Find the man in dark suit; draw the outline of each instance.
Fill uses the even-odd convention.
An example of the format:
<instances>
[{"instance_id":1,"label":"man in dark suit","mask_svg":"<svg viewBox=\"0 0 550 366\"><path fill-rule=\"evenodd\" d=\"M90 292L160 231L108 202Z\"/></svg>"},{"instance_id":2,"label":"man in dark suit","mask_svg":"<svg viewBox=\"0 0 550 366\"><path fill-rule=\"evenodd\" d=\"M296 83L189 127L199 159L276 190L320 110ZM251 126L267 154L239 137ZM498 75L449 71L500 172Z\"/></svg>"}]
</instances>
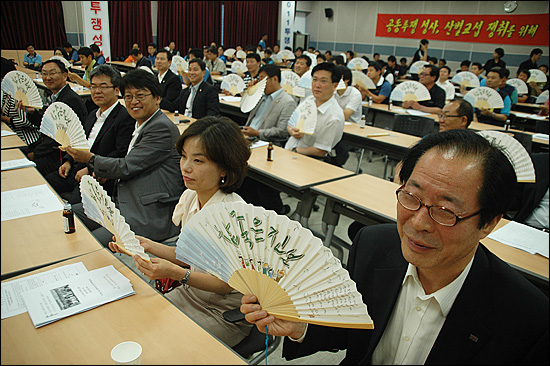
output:
<instances>
[{"instance_id":1,"label":"man in dark suit","mask_svg":"<svg viewBox=\"0 0 550 366\"><path fill-rule=\"evenodd\" d=\"M365 227L356 236L351 247L349 266L350 277L355 281L374 323L374 330L356 330L308 325L276 319L262 310L255 296L245 295L242 300L241 311L246 314L246 320L257 325L262 332L268 324L270 334L293 337L285 340L283 354L288 359L308 355L320 350L348 349L343 364L545 364L549 363L549 298L515 270L478 242L492 231L508 208L517 178L512 165L501 149L473 131L457 129L426 136L411 149L405 157L400 175L403 184L397 191L397 225L393 224Z\"/></svg>"},{"instance_id":2,"label":"man in dark suit","mask_svg":"<svg viewBox=\"0 0 550 366\"><path fill-rule=\"evenodd\" d=\"M48 98L48 103L40 110L22 107L21 103L17 103L19 107L26 109L28 120L36 126L40 126L45 111L49 105L54 102L62 102L69 106L77 115L81 123L85 122L87 115L87 110L82 98L71 89L67 82L68 72L64 64L58 60L49 60L44 62L41 69L43 81L47 88L52 93ZM44 176L52 172L57 171L63 153L57 148L60 144L53 139L41 133L39 140L32 148L26 149L22 149L29 159L34 161L40 173Z\"/></svg>"},{"instance_id":3,"label":"man in dark suit","mask_svg":"<svg viewBox=\"0 0 550 366\"><path fill-rule=\"evenodd\" d=\"M132 49L130 52L130 57L132 57L135 62L136 69L142 66L145 66L152 70L152 65L149 59L145 57L139 49Z\"/></svg>"},{"instance_id":4,"label":"man in dark suit","mask_svg":"<svg viewBox=\"0 0 550 366\"><path fill-rule=\"evenodd\" d=\"M88 115L84 125L85 134L90 144L92 153L104 156L121 158L125 156L135 127L135 121L129 115L125 107L118 102L119 88L121 80L120 72L116 68L106 65L100 65L91 72L91 97L93 102L100 107ZM52 172L44 177L56 191L61 196L73 204L81 201L79 185L82 176L90 174L86 164L75 162L69 154L65 154L63 161L57 172ZM113 196L114 180L102 179L102 185L109 195Z\"/></svg>"},{"instance_id":5,"label":"man in dark suit","mask_svg":"<svg viewBox=\"0 0 550 366\"><path fill-rule=\"evenodd\" d=\"M220 114L219 99L216 88L212 85L204 81L206 66L204 61L195 57L189 63L189 68L187 74L190 81L189 86L181 91L179 97L172 103L167 101L164 105L166 109L172 112L176 110L180 113L188 117L192 117L198 119L207 116L215 116Z\"/></svg>"},{"instance_id":6,"label":"man in dark suit","mask_svg":"<svg viewBox=\"0 0 550 366\"><path fill-rule=\"evenodd\" d=\"M164 49L160 49L157 53L155 61L155 65L158 71L158 80L161 86L161 95L160 108L165 109L178 98L182 89L182 85L181 80L178 75L171 71L170 68L172 60L172 54Z\"/></svg>"},{"instance_id":7,"label":"man in dark suit","mask_svg":"<svg viewBox=\"0 0 550 366\"><path fill-rule=\"evenodd\" d=\"M180 133L176 125L159 109L161 89L157 78L144 70L139 69L128 72L122 79L120 88L129 115L136 121L135 130L126 155L122 157L103 156L86 151L67 148L67 152L77 161L86 163L89 171L97 177L116 180L114 202L134 233L161 242L178 235L180 229L171 222L172 213L184 189L184 185L180 170L180 157L176 149L176 143ZM103 245L108 246L108 242L112 240L112 234L85 216L81 203L73 206L75 212Z\"/></svg>"}]
</instances>

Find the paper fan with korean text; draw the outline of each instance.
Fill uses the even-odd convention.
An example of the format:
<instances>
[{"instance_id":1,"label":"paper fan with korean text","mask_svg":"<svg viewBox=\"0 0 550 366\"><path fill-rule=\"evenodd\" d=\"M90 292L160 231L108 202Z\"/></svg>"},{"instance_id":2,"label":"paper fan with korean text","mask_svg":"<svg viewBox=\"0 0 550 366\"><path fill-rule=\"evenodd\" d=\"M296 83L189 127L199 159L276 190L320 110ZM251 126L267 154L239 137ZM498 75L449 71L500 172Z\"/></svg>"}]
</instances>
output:
<instances>
[{"instance_id":1,"label":"paper fan with korean text","mask_svg":"<svg viewBox=\"0 0 550 366\"><path fill-rule=\"evenodd\" d=\"M527 82L535 81L537 84L539 83L543 85L547 82L547 80L546 76L541 70L537 69L530 69L530 76Z\"/></svg>"},{"instance_id":2,"label":"paper fan with korean text","mask_svg":"<svg viewBox=\"0 0 550 366\"><path fill-rule=\"evenodd\" d=\"M351 70L355 70L359 71L363 70L368 69L369 65L369 63L364 59L360 57L357 57L352 59L348 62L347 67Z\"/></svg>"},{"instance_id":3,"label":"paper fan with korean text","mask_svg":"<svg viewBox=\"0 0 550 366\"><path fill-rule=\"evenodd\" d=\"M298 105L297 109L296 107L297 119L296 126L302 133L312 135L315 131L317 119L317 108L313 99L306 99Z\"/></svg>"},{"instance_id":4,"label":"paper fan with korean text","mask_svg":"<svg viewBox=\"0 0 550 366\"><path fill-rule=\"evenodd\" d=\"M239 73L243 73L247 71L247 68L243 62L239 61L233 61L231 65L231 69L232 73L236 74Z\"/></svg>"},{"instance_id":5,"label":"paper fan with korean text","mask_svg":"<svg viewBox=\"0 0 550 366\"><path fill-rule=\"evenodd\" d=\"M528 93L528 88L526 83L522 80L518 78L510 78L512 79L508 79L506 83L507 84L514 86L517 90L518 94L524 94Z\"/></svg>"},{"instance_id":6,"label":"paper fan with korean text","mask_svg":"<svg viewBox=\"0 0 550 366\"><path fill-rule=\"evenodd\" d=\"M72 66L68 60L61 56L53 55L55 56L50 57L49 61L50 60L58 60L62 62L65 66L67 69L71 67Z\"/></svg>"},{"instance_id":7,"label":"paper fan with korean text","mask_svg":"<svg viewBox=\"0 0 550 366\"><path fill-rule=\"evenodd\" d=\"M549 97L549 90L546 90L543 92L537 97L536 102L537 104L541 104L546 102L546 101Z\"/></svg>"},{"instance_id":8,"label":"paper fan with korean text","mask_svg":"<svg viewBox=\"0 0 550 366\"><path fill-rule=\"evenodd\" d=\"M365 74L361 71L356 70L352 70L352 84L353 86L358 85L365 89L376 89L376 86L372 80Z\"/></svg>"},{"instance_id":9,"label":"paper fan with korean text","mask_svg":"<svg viewBox=\"0 0 550 366\"><path fill-rule=\"evenodd\" d=\"M22 101L23 106L32 107L40 110L43 106L43 103L36 85L29 75L24 72L14 70L7 73L1 83L1 89L12 96L18 101Z\"/></svg>"},{"instance_id":10,"label":"paper fan with korean text","mask_svg":"<svg viewBox=\"0 0 550 366\"><path fill-rule=\"evenodd\" d=\"M223 281L242 294L252 294L256 296L263 310L280 319L343 328L374 329L374 325L355 283L329 248L323 246L322 241L299 223L273 211L242 202L224 202L205 207L193 216L183 228L177 242L176 259L189 264L193 267L207 272Z\"/></svg>"},{"instance_id":11,"label":"paper fan with korean text","mask_svg":"<svg viewBox=\"0 0 550 366\"><path fill-rule=\"evenodd\" d=\"M172 58L171 68L177 75L178 71L184 72L188 72L188 63L183 57L176 55Z\"/></svg>"},{"instance_id":12,"label":"paper fan with korean text","mask_svg":"<svg viewBox=\"0 0 550 366\"><path fill-rule=\"evenodd\" d=\"M503 100L500 94L495 90L491 88L487 87L478 87L471 90L464 96L464 100L468 101L473 107L478 108L492 109L497 108L503 108L504 104Z\"/></svg>"},{"instance_id":13,"label":"paper fan with korean text","mask_svg":"<svg viewBox=\"0 0 550 366\"><path fill-rule=\"evenodd\" d=\"M45 111L40 127L40 131L55 140L60 144L59 148L64 152L68 145L75 149L89 151L90 147L87 138L86 138L84 129L80 120L74 111L66 104L62 102L54 102Z\"/></svg>"},{"instance_id":14,"label":"paper fan with korean text","mask_svg":"<svg viewBox=\"0 0 550 366\"><path fill-rule=\"evenodd\" d=\"M220 89L224 89L228 91L233 95L239 94L242 93L246 86L243 79L238 75L236 74L229 74L224 77L222 82L220 86Z\"/></svg>"},{"instance_id":15,"label":"paper fan with korean text","mask_svg":"<svg viewBox=\"0 0 550 366\"><path fill-rule=\"evenodd\" d=\"M290 95L296 95L295 92L297 91L298 83L300 79L300 76L296 73L290 70L281 70L281 87ZM301 94L300 92L297 93Z\"/></svg>"},{"instance_id":16,"label":"paper fan with korean text","mask_svg":"<svg viewBox=\"0 0 550 366\"><path fill-rule=\"evenodd\" d=\"M229 48L224 51L224 55L231 58L235 54L236 50L233 48Z\"/></svg>"},{"instance_id":17,"label":"paper fan with korean text","mask_svg":"<svg viewBox=\"0 0 550 366\"><path fill-rule=\"evenodd\" d=\"M236 53L236 57L239 59L244 60L246 57L246 52L243 50L238 50Z\"/></svg>"},{"instance_id":18,"label":"paper fan with korean text","mask_svg":"<svg viewBox=\"0 0 550 366\"><path fill-rule=\"evenodd\" d=\"M394 101L406 101L410 100L415 101L419 101L430 100L431 98L430 94L428 90L424 85L417 81L405 81L396 86L392 92L391 91L390 99Z\"/></svg>"},{"instance_id":19,"label":"paper fan with korean text","mask_svg":"<svg viewBox=\"0 0 550 366\"><path fill-rule=\"evenodd\" d=\"M427 61L424 61L420 60L413 63L410 68L409 71L410 74L419 74L425 66L429 64Z\"/></svg>"},{"instance_id":20,"label":"paper fan with korean text","mask_svg":"<svg viewBox=\"0 0 550 366\"><path fill-rule=\"evenodd\" d=\"M240 104L240 108L243 113L247 113L254 109L264 94L265 89L267 81L267 78L264 79L251 86L243 93Z\"/></svg>"},{"instance_id":21,"label":"paper fan with korean text","mask_svg":"<svg viewBox=\"0 0 550 366\"><path fill-rule=\"evenodd\" d=\"M517 177L517 182L524 183L535 183L536 179L534 166L531 158L529 154L522 144L515 138L503 132L495 131L479 131L478 133L487 139L492 144L501 148L513 166Z\"/></svg>"},{"instance_id":22,"label":"paper fan with korean text","mask_svg":"<svg viewBox=\"0 0 550 366\"><path fill-rule=\"evenodd\" d=\"M451 80L452 83L462 86L467 87L479 87L480 85L480 81L478 77L473 73L468 71L464 71L457 73Z\"/></svg>"},{"instance_id":23,"label":"paper fan with korean text","mask_svg":"<svg viewBox=\"0 0 550 366\"><path fill-rule=\"evenodd\" d=\"M283 61L290 60L294 60L295 58L295 56L293 52L289 50L282 50L277 54L279 59Z\"/></svg>"},{"instance_id":24,"label":"paper fan with korean text","mask_svg":"<svg viewBox=\"0 0 550 366\"><path fill-rule=\"evenodd\" d=\"M112 233L116 238L116 245L126 254L132 256L137 254L145 260L150 261L149 255L144 250L134 233L130 228L109 195L97 181L96 179L89 175L84 175L80 182L80 189L82 200L82 206L86 215Z\"/></svg>"}]
</instances>

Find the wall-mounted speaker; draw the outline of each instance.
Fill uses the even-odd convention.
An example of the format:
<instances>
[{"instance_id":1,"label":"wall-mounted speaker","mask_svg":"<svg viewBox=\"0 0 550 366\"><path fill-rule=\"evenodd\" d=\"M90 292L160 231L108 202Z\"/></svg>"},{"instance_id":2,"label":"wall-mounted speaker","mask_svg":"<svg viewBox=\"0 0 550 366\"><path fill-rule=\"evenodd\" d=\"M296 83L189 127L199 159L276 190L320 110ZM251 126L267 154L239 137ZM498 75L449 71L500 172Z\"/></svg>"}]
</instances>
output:
<instances>
[{"instance_id":1,"label":"wall-mounted speaker","mask_svg":"<svg viewBox=\"0 0 550 366\"><path fill-rule=\"evenodd\" d=\"M332 18L334 13L333 14L333 9L331 8L325 8L324 11L325 9L325 14L327 18Z\"/></svg>"}]
</instances>

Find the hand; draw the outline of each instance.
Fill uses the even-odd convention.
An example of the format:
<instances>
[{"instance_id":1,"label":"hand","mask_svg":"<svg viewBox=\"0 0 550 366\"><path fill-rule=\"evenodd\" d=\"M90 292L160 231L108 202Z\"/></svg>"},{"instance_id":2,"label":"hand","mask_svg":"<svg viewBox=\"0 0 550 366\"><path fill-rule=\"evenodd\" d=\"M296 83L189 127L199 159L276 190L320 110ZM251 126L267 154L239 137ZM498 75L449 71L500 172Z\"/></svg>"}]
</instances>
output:
<instances>
[{"instance_id":1,"label":"hand","mask_svg":"<svg viewBox=\"0 0 550 366\"><path fill-rule=\"evenodd\" d=\"M153 242L149 239L138 235L135 235L136 239L138 239L145 252L149 252L150 247L150 243L152 243ZM119 246L116 243L116 238L114 235L112 238L112 242L109 242L109 247L113 252L120 253L124 253L124 252L120 250Z\"/></svg>"},{"instance_id":2,"label":"hand","mask_svg":"<svg viewBox=\"0 0 550 366\"><path fill-rule=\"evenodd\" d=\"M244 79L245 76L244 73L240 72L237 72L237 76L238 75L242 78Z\"/></svg>"},{"instance_id":3,"label":"hand","mask_svg":"<svg viewBox=\"0 0 550 366\"><path fill-rule=\"evenodd\" d=\"M538 87L537 82L535 81L530 81L529 83L531 87L535 88Z\"/></svg>"},{"instance_id":4,"label":"hand","mask_svg":"<svg viewBox=\"0 0 550 366\"><path fill-rule=\"evenodd\" d=\"M255 84L259 83L259 81L252 79L251 79L248 84L248 88L249 88L255 85Z\"/></svg>"},{"instance_id":5,"label":"hand","mask_svg":"<svg viewBox=\"0 0 550 366\"><path fill-rule=\"evenodd\" d=\"M291 136L297 139L301 139L303 137L304 133L302 132L300 132L299 128L295 127L292 127L290 131L289 131Z\"/></svg>"},{"instance_id":6,"label":"hand","mask_svg":"<svg viewBox=\"0 0 550 366\"><path fill-rule=\"evenodd\" d=\"M259 130L254 129L248 126L244 126L243 128L242 126L242 132L247 136L259 136Z\"/></svg>"},{"instance_id":7,"label":"hand","mask_svg":"<svg viewBox=\"0 0 550 366\"><path fill-rule=\"evenodd\" d=\"M28 107L24 106L22 101L20 99L15 106L20 109L25 111L27 113L31 113L31 114L35 112L35 109L31 107Z\"/></svg>"},{"instance_id":8,"label":"hand","mask_svg":"<svg viewBox=\"0 0 550 366\"><path fill-rule=\"evenodd\" d=\"M68 71L68 76L71 81L76 82L78 79L78 75L75 73Z\"/></svg>"},{"instance_id":9,"label":"hand","mask_svg":"<svg viewBox=\"0 0 550 366\"><path fill-rule=\"evenodd\" d=\"M232 94L228 91L229 90L223 89L221 90L224 95L231 96Z\"/></svg>"},{"instance_id":10,"label":"hand","mask_svg":"<svg viewBox=\"0 0 550 366\"><path fill-rule=\"evenodd\" d=\"M151 280L177 277L176 273L181 267L165 259L160 258L156 258L150 257L150 263L140 257L139 255L134 255L134 262L138 270L141 272Z\"/></svg>"},{"instance_id":11,"label":"hand","mask_svg":"<svg viewBox=\"0 0 550 366\"><path fill-rule=\"evenodd\" d=\"M492 112L488 109L484 108L480 108L481 115L482 114L487 116L492 114Z\"/></svg>"},{"instance_id":12,"label":"hand","mask_svg":"<svg viewBox=\"0 0 550 366\"><path fill-rule=\"evenodd\" d=\"M241 300L241 304L240 311L245 314L245 318L248 322L256 325L259 331L265 334L265 327L268 326L269 334L277 336L289 336L295 339L302 337L306 328L306 324L278 319L270 315L269 316L265 310L261 310L261 306L257 302L257 298L253 295L244 295Z\"/></svg>"},{"instance_id":13,"label":"hand","mask_svg":"<svg viewBox=\"0 0 550 366\"><path fill-rule=\"evenodd\" d=\"M402 102L402 106L405 110L407 108L411 108L412 104L412 101L410 100L406 100L408 101L404 101Z\"/></svg>"},{"instance_id":14,"label":"hand","mask_svg":"<svg viewBox=\"0 0 550 366\"><path fill-rule=\"evenodd\" d=\"M89 174L88 168L87 167L80 169L75 175L75 180L79 182L81 181L82 177Z\"/></svg>"},{"instance_id":15,"label":"hand","mask_svg":"<svg viewBox=\"0 0 550 366\"><path fill-rule=\"evenodd\" d=\"M97 182L98 180L98 183L103 184L109 179L105 178L99 177L95 175L95 171L93 174L92 172L92 177L96 179Z\"/></svg>"},{"instance_id":16,"label":"hand","mask_svg":"<svg viewBox=\"0 0 550 366\"><path fill-rule=\"evenodd\" d=\"M58 170L59 175L63 178L67 178L68 175L71 168L71 163L68 161L67 161L61 165Z\"/></svg>"},{"instance_id":17,"label":"hand","mask_svg":"<svg viewBox=\"0 0 550 366\"><path fill-rule=\"evenodd\" d=\"M88 151L73 149L70 145L66 147L66 151L75 161L80 162L87 163L93 155L94 154Z\"/></svg>"}]
</instances>

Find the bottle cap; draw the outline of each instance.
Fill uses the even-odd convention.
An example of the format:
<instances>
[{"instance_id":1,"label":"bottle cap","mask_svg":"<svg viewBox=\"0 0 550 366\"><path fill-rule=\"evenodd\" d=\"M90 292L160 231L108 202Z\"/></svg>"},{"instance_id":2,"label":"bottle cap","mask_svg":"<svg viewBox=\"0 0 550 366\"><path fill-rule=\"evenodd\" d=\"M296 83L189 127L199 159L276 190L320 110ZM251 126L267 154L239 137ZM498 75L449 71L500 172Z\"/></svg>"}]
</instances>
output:
<instances>
[{"instance_id":1,"label":"bottle cap","mask_svg":"<svg viewBox=\"0 0 550 366\"><path fill-rule=\"evenodd\" d=\"M72 207L70 203L69 202L65 202L64 205L64 209L66 209L70 210Z\"/></svg>"}]
</instances>

